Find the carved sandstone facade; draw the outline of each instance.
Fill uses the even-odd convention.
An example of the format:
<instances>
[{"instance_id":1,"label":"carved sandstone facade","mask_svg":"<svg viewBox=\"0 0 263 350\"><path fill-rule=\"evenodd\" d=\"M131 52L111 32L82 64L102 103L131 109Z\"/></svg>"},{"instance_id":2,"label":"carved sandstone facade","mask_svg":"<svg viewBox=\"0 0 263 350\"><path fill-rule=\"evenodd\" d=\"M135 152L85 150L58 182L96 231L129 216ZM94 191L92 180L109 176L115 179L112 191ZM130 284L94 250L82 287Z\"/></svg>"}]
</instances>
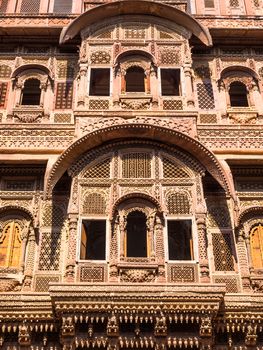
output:
<instances>
[{"instance_id":1,"label":"carved sandstone facade","mask_svg":"<svg viewBox=\"0 0 263 350\"><path fill-rule=\"evenodd\" d=\"M119 0L1 0L0 5L0 290L0 348L7 350L74 350L87 349L118 350L133 349L176 350L180 349L225 350L263 349L263 120L263 0Z\"/></svg>"}]
</instances>

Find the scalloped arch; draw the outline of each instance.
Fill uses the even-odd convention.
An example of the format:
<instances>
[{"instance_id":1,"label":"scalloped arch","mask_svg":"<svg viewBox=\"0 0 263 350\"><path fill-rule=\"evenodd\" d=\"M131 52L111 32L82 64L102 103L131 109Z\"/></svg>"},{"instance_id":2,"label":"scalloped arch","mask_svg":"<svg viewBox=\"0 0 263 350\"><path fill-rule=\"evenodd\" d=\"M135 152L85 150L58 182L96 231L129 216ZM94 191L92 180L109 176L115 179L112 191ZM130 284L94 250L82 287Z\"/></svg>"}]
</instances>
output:
<instances>
[{"instance_id":1,"label":"scalloped arch","mask_svg":"<svg viewBox=\"0 0 263 350\"><path fill-rule=\"evenodd\" d=\"M45 192L46 196L51 197L53 188L58 180L63 174L78 157L87 151L106 142L123 139L131 138L160 141L162 143L178 147L190 154L202 164L207 170L218 182L224 189L227 194L231 195L234 200L235 198L235 193L232 189L234 188L230 178L222 165L213 153L198 141L183 133L166 127L147 124L135 123L129 123L127 124L119 124L99 129L88 133L76 141L65 150L54 164L47 179L45 186Z\"/></svg>"}]
</instances>

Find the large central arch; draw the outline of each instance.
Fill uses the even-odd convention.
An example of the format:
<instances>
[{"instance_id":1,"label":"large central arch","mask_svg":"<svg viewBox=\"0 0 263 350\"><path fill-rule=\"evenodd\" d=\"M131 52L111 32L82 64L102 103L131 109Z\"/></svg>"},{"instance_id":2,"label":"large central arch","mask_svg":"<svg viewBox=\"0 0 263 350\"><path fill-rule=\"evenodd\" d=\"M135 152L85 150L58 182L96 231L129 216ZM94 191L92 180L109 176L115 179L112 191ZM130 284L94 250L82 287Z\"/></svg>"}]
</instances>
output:
<instances>
[{"instance_id":1,"label":"large central arch","mask_svg":"<svg viewBox=\"0 0 263 350\"><path fill-rule=\"evenodd\" d=\"M89 10L77 18L65 28L63 30L60 37L60 43L64 43L70 39L74 38L77 35L85 28L101 21L107 18L126 15L139 15L156 16L154 17L165 19L180 25L188 30L197 37L207 46L212 46L212 39L208 30L190 15L189 14L171 6L157 2L145 0L122 0L120 1L116 1L101 5Z\"/></svg>"},{"instance_id":2,"label":"large central arch","mask_svg":"<svg viewBox=\"0 0 263 350\"><path fill-rule=\"evenodd\" d=\"M69 146L61 155L55 163L52 168L47 179L45 192L48 197L52 196L52 191L56 183L65 172L81 155L95 147L102 145L104 143L112 141L130 138L137 139L144 139L156 141L172 146L176 146L190 154L204 166L207 170L224 189L226 193L235 199L234 187L229 176L224 168L213 153L198 141L191 137L179 131L171 129L167 127L132 122L127 124L118 124L106 127L102 127L97 130L89 132Z\"/></svg>"}]
</instances>

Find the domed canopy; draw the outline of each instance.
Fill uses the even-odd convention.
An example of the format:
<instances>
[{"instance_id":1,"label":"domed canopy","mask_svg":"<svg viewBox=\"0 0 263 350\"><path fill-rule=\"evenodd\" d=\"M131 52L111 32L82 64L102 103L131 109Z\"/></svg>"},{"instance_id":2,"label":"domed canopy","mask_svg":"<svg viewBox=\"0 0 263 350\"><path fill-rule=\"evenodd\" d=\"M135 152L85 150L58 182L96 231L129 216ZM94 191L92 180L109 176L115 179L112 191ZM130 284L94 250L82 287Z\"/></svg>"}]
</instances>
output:
<instances>
[{"instance_id":1,"label":"domed canopy","mask_svg":"<svg viewBox=\"0 0 263 350\"><path fill-rule=\"evenodd\" d=\"M73 38L83 30L89 26L108 18L126 15L143 15L152 16L170 21L182 26L197 37L207 46L212 46L212 39L208 30L203 26L189 14L178 9L164 4L146 0L121 0L101 5L89 10L81 15L66 27L62 31L60 38L60 43L64 43Z\"/></svg>"}]
</instances>

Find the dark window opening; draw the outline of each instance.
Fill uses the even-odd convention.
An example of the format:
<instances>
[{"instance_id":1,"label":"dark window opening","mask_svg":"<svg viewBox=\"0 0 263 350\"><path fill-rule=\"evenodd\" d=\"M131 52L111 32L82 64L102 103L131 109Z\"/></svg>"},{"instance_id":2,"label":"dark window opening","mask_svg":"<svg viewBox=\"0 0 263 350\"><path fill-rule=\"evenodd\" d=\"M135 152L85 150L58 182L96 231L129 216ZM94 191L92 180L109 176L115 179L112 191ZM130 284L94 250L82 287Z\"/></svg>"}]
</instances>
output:
<instances>
[{"instance_id":1,"label":"dark window opening","mask_svg":"<svg viewBox=\"0 0 263 350\"><path fill-rule=\"evenodd\" d=\"M93 68L95 69L91 69L90 84L90 89L89 94L92 96L109 96L110 94L110 69L103 68L101 69Z\"/></svg>"},{"instance_id":2,"label":"dark window opening","mask_svg":"<svg viewBox=\"0 0 263 350\"><path fill-rule=\"evenodd\" d=\"M240 82L232 82L230 86L229 93L230 99L230 103L231 107L247 107L249 106L248 101L247 90L246 85Z\"/></svg>"},{"instance_id":3,"label":"dark window opening","mask_svg":"<svg viewBox=\"0 0 263 350\"><path fill-rule=\"evenodd\" d=\"M205 9L206 8L214 8L215 7L214 0L204 0Z\"/></svg>"},{"instance_id":4,"label":"dark window opening","mask_svg":"<svg viewBox=\"0 0 263 350\"><path fill-rule=\"evenodd\" d=\"M80 259L85 260L105 260L106 236L106 220L83 220L82 224L81 239L80 255Z\"/></svg>"},{"instance_id":5,"label":"dark window opening","mask_svg":"<svg viewBox=\"0 0 263 350\"><path fill-rule=\"evenodd\" d=\"M53 13L58 14L70 14L72 11L72 0L55 0L54 3Z\"/></svg>"},{"instance_id":6,"label":"dark window opening","mask_svg":"<svg viewBox=\"0 0 263 350\"><path fill-rule=\"evenodd\" d=\"M179 96L180 94L180 70L178 69L161 69L161 83L162 95L165 96Z\"/></svg>"},{"instance_id":7,"label":"dark window opening","mask_svg":"<svg viewBox=\"0 0 263 350\"><path fill-rule=\"evenodd\" d=\"M128 215L127 220L127 227L126 250L126 257L147 257L147 235L146 216L142 212L138 211L134 211Z\"/></svg>"},{"instance_id":8,"label":"dark window opening","mask_svg":"<svg viewBox=\"0 0 263 350\"><path fill-rule=\"evenodd\" d=\"M137 67L130 67L126 72L126 92L145 92L145 76L143 68Z\"/></svg>"},{"instance_id":9,"label":"dark window opening","mask_svg":"<svg viewBox=\"0 0 263 350\"><path fill-rule=\"evenodd\" d=\"M40 95L41 97L40 81L37 79L30 79L26 80L24 85L22 99L22 105L40 105Z\"/></svg>"},{"instance_id":10,"label":"dark window opening","mask_svg":"<svg viewBox=\"0 0 263 350\"><path fill-rule=\"evenodd\" d=\"M191 220L168 220L168 242L169 260L193 260L192 234L192 224Z\"/></svg>"}]
</instances>

